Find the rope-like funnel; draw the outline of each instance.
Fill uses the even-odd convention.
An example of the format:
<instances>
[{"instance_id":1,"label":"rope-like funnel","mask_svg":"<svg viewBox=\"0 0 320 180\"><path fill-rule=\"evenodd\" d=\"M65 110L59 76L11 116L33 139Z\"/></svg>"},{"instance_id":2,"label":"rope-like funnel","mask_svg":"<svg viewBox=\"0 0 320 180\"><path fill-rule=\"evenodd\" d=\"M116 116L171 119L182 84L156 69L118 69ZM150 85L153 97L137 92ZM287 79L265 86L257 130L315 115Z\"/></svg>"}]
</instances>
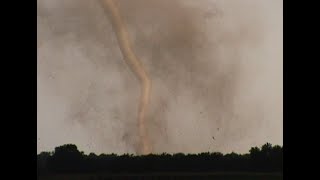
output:
<instances>
[{"instance_id":1,"label":"rope-like funnel","mask_svg":"<svg viewBox=\"0 0 320 180\"><path fill-rule=\"evenodd\" d=\"M114 31L115 31L121 51L125 60L128 65L138 78L141 84L141 94L138 114L138 118L139 132L141 143L141 150L140 150L142 154L147 154L151 153L151 146L148 139L146 128L145 116L149 102L151 86L151 81L141 61L137 57L131 47L131 45L128 32L121 16L118 8L116 4L113 0L101 0L103 4L106 8L109 14L110 19L112 23Z\"/></svg>"}]
</instances>

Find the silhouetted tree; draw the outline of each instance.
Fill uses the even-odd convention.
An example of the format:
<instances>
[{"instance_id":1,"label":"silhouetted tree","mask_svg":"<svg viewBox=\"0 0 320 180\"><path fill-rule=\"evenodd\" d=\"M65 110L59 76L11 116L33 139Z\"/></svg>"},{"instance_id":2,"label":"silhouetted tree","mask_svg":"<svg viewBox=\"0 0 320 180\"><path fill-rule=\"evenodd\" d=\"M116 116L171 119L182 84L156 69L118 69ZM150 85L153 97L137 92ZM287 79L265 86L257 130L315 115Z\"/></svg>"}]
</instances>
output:
<instances>
[{"instance_id":1,"label":"silhouetted tree","mask_svg":"<svg viewBox=\"0 0 320 180\"><path fill-rule=\"evenodd\" d=\"M60 146L55 148L53 155L48 159L49 167L52 170L56 172L75 172L80 169L81 169L81 165L84 154L79 151L78 150L76 145L70 144L65 144L67 145Z\"/></svg>"},{"instance_id":2,"label":"silhouetted tree","mask_svg":"<svg viewBox=\"0 0 320 180\"><path fill-rule=\"evenodd\" d=\"M38 172L65 173L82 173L105 172L111 173L128 172L181 172L185 171L202 172L225 171L243 171L278 172L282 172L283 168L283 148L280 146L273 146L269 143L265 143L261 148L255 147L251 148L248 154L238 154L233 152L225 155L218 152L206 152L198 154L188 154L178 153L171 155L172 154L163 153L158 155L154 154L135 156L131 154L115 155L117 154L103 154L97 155L93 153L86 155L78 150L76 146L72 144L68 144L61 146L55 148L54 153L42 152L37 156L38 162Z\"/></svg>"},{"instance_id":3,"label":"silhouetted tree","mask_svg":"<svg viewBox=\"0 0 320 180\"><path fill-rule=\"evenodd\" d=\"M42 152L38 155L37 156L37 173L40 174L46 173L48 172L47 163L49 157L50 159L51 153L49 152Z\"/></svg>"}]
</instances>

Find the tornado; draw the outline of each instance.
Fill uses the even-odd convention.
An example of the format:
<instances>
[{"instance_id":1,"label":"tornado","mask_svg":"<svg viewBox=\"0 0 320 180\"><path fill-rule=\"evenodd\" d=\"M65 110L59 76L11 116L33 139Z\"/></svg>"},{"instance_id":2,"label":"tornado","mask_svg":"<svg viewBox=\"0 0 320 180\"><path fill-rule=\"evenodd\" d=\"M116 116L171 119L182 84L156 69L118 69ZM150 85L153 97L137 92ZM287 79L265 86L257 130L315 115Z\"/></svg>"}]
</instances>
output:
<instances>
[{"instance_id":1,"label":"tornado","mask_svg":"<svg viewBox=\"0 0 320 180\"><path fill-rule=\"evenodd\" d=\"M100 0L107 11L117 38L120 49L124 59L133 72L137 77L140 82L141 86L141 92L139 105L138 116L138 123L140 142L141 146L139 150L141 154L151 154L151 145L150 145L147 133L146 126L145 118L149 101L150 96L151 84L151 80L144 67L142 63L135 54L132 48L128 32L124 22L122 18L116 3L112 0Z\"/></svg>"}]
</instances>

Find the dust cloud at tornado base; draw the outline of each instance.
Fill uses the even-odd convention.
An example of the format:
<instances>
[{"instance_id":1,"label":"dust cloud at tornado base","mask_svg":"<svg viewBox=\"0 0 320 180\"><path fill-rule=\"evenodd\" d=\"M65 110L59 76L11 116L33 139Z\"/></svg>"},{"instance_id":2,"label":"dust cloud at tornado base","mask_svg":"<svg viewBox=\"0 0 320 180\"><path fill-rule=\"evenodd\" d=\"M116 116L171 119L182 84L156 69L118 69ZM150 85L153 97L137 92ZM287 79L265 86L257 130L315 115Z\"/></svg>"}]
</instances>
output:
<instances>
[{"instance_id":1,"label":"dust cloud at tornado base","mask_svg":"<svg viewBox=\"0 0 320 180\"><path fill-rule=\"evenodd\" d=\"M267 141L277 145L282 143L282 0L198 0L118 0L119 7L126 22L136 53L145 65L152 80L152 85L150 106L147 113L148 131L154 152L178 152L193 153L206 151L237 152L245 152L252 146L259 146ZM98 1L76 0L38 0L38 108L38 141L37 145L38 151L52 150L55 146L67 143L73 143L86 152L107 153L135 153L138 145L137 112L140 89L140 84L124 61L111 25L103 8Z\"/></svg>"}]
</instances>

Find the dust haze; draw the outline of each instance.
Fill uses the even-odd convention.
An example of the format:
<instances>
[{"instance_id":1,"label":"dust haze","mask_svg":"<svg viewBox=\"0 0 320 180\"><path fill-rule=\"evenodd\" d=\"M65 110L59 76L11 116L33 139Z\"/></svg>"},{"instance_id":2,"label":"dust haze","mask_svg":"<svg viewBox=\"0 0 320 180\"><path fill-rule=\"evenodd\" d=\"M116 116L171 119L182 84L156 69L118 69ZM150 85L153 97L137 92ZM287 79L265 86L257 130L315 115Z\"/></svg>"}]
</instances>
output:
<instances>
[{"instance_id":1,"label":"dust haze","mask_svg":"<svg viewBox=\"0 0 320 180\"><path fill-rule=\"evenodd\" d=\"M152 85L150 104L147 114L147 127L154 153L166 152L171 153L179 152L193 153L213 151L245 153L251 146L259 146L267 142L282 145L283 111L282 92L283 77L282 0L123 0L116 0L125 21L136 53L144 64L151 77ZM38 0L38 38L38 66L37 73L38 89L37 125L38 141L37 146L38 152L52 150L56 146L68 143L73 143L86 152L107 153L136 153L138 142L137 113L140 90L139 82L122 57L114 31L105 11L98 0Z\"/></svg>"}]
</instances>

